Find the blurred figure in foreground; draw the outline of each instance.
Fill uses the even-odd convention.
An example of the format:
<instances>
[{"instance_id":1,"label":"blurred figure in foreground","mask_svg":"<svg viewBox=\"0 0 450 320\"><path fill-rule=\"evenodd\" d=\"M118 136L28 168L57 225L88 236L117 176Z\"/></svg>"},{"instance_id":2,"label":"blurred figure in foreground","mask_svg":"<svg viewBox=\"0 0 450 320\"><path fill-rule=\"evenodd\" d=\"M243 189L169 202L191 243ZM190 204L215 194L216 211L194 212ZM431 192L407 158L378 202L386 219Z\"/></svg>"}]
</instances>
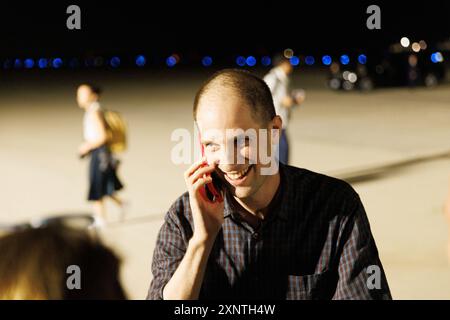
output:
<instances>
[{"instance_id":1,"label":"blurred figure in foreground","mask_svg":"<svg viewBox=\"0 0 450 320\"><path fill-rule=\"evenodd\" d=\"M279 161L285 164L289 164L289 146L287 134L287 130L291 111L294 107L300 105L305 100L305 94L303 90L297 90L291 91L290 88L290 78L289 78L293 71L293 67L289 59L288 59L282 55L279 55L274 58L274 67L264 78L264 79L271 91L275 108L276 114L280 116L282 120L282 128L279 147Z\"/></svg>"},{"instance_id":2,"label":"blurred figure in foreground","mask_svg":"<svg viewBox=\"0 0 450 320\"><path fill-rule=\"evenodd\" d=\"M113 252L92 236L86 231L60 226L49 226L35 229L30 228L14 232L0 237L0 300L60 300L81 299L85 300L94 299L126 299L125 293L119 281L119 270L120 262ZM80 288L69 288L70 278L75 273L70 266L78 266L80 271L79 276Z\"/></svg>"},{"instance_id":3,"label":"blurred figure in foreground","mask_svg":"<svg viewBox=\"0 0 450 320\"><path fill-rule=\"evenodd\" d=\"M77 103L85 112L83 126L84 141L79 148L79 154L81 158L91 154L89 173L89 187L88 200L94 202L94 210L97 226L103 226L106 216L104 197L109 196L117 205L121 207L123 217L124 203L115 193L124 187L116 174L119 161L114 156L112 152L112 138L118 130L112 130L107 120L105 110L102 109L99 103L100 89L92 84L83 84L78 87L77 94Z\"/></svg>"}]
</instances>

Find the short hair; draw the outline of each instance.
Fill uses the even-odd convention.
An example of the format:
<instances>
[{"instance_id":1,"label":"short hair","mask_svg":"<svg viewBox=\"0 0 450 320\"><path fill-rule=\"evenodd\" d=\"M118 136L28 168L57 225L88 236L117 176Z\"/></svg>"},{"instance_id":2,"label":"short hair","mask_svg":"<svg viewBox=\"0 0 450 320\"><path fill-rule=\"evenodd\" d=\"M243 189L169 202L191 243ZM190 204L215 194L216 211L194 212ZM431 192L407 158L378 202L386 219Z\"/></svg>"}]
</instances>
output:
<instances>
[{"instance_id":1,"label":"short hair","mask_svg":"<svg viewBox=\"0 0 450 320\"><path fill-rule=\"evenodd\" d=\"M0 251L2 256L0 260L0 300L18 300L28 299L37 300L96 299L126 299L125 294L119 280L119 271L120 261L114 253L86 231L67 227L60 225L55 225L34 229L30 228L14 232L0 237ZM70 265L77 265L81 270L81 289L70 290L67 286L66 282L70 274L65 273Z\"/></svg>"},{"instance_id":2,"label":"short hair","mask_svg":"<svg viewBox=\"0 0 450 320\"><path fill-rule=\"evenodd\" d=\"M88 83L84 83L80 85L80 86L84 85L90 88L91 91L99 96L100 96L103 91L101 87L93 83L87 82Z\"/></svg>"},{"instance_id":3,"label":"short hair","mask_svg":"<svg viewBox=\"0 0 450 320\"><path fill-rule=\"evenodd\" d=\"M224 69L217 72L205 81L197 93L194 100L193 113L194 121L197 117L197 111L200 100L204 95L215 88L220 87L231 89L240 97L243 98L251 109L252 116L264 124L266 124L276 116L275 109L271 92L265 81L246 70L234 69Z\"/></svg>"},{"instance_id":4,"label":"short hair","mask_svg":"<svg viewBox=\"0 0 450 320\"><path fill-rule=\"evenodd\" d=\"M275 66L279 66L283 63L290 63L290 60L287 58L282 54L276 54L273 59L273 65Z\"/></svg>"}]
</instances>

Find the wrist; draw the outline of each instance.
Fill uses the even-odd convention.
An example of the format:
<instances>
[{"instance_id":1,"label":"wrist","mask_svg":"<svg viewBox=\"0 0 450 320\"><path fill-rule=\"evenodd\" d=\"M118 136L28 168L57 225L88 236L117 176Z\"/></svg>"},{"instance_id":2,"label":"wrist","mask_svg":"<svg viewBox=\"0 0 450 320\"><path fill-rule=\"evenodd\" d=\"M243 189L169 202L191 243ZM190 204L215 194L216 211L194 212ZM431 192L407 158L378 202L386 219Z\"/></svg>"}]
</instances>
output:
<instances>
[{"instance_id":1,"label":"wrist","mask_svg":"<svg viewBox=\"0 0 450 320\"><path fill-rule=\"evenodd\" d=\"M214 243L217 234L211 235L202 235L194 232L193 236L192 237L189 241L189 245L198 248L211 248Z\"/></svg>"}]
</instances>

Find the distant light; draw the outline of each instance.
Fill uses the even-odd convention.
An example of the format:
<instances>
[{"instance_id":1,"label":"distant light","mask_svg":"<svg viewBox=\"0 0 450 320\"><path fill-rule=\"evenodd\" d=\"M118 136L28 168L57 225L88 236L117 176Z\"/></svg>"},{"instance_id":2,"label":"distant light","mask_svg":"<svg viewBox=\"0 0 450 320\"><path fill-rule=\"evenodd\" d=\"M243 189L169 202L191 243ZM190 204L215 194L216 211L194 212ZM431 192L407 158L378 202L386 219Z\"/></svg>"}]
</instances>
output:
<instances>
[{"instance_id":1,"label":"distant light","mask_svg":"<svg viewBox=\"0 0 450 320\"><path fill-rule=\"evenodd\" d=\"M305 63L308 65L313 65L315 62L315 60L313 56L306 56L305 59Z\"/></svg>"},{"instance_id":2,"label":"distant light","mask_svg":"<svg viewBox=\"0 0 450 320\"><path fill-rule=\"evenodd\" d=\"M348 75L348 81L352 82L350 83L355 83L357 80L358 79L356 74L352 72L351 71Z\"/></svg>"},{"instance_id":3,"label":"distant light","mask_svg":"<svg viewBox=\"0 0 450 320\"><path fill-rule=\"evenodd\" d=\"M344 80L349 80L350 71L344 71L342 75Z\"/></svg>"},{"instance_id":4,"label":"distant light","mask_svg":"<svg viewBox=\"0 0 450 320\"><path fill-rule=\"evenodd\" d=\"M175 57L173 55L169 56L166 60L166 64L168 67L172 67L176 65L177 61Z\"/></svg>"},{"instance_id":5,"label":"distant light","mask_svg":"<svg viewBox=\"0 0 450 320\"><path fill-rule=\"evenodd\" d=\"M416 42L415 41L412 45L412 50L415 52L419 52L421 48L420 49L420 44Z\"/></svg>"},{"instance_id":6,"label":"distant light","mask_svg":"<svg viewBox=\"0 0 450 320\"><path fill-rule=\"evenodd\" d=\"M14 64L14 68L18 69L22 68L22 61L19 59L15 59Z\"/></svg>"},{"instance_id":7,"label":"distant light","mask_svg":"<svg viewBox=\"0 0 450 320\"><path fill-rule=\"evenodd\" d=\"M361 64L366 64L367 60L367 59L366 55L362 54L361 53L358 57L358 62Z\"/></svg>"},{"instance_id":8,"label":"distant light","mask_svg":"<svg viewBox=\"0 0 450 320\"><path fill-rule=\"evenodd\" d=\"M283 54L285 58L289 59L293 57L294 53L294 51L292 49L288 48L284 50Z\"/></svg>"},{"instance_id":9,"label":"distant light","mask_svg":"<svg viewBox=\"0 0 450 320\"><path fill-rule=\"evenodd\" d=\"M300 60L297 56L293 56L289 59L292 66L298 66L300 62Z\"/></svg>"},{"instance_id":10,"label":"distant light","mask_svg":"<svg viewBox=\"0 0 450 320\"><path fill-rule=\"evenodd\" d=\"M202 64L204 67L208 67L212 65L213 61L212 57L208 56L204 56L202 60Z\"/></svg>"},{"instance_id":11,"label":"distant light","mask_svg":"<svg viewBox=\"0 0 450 320\"><path fill-rule=\"evenodd\" d=\"M407 48L409 46L410 42L410 40L406 37L402 37L400 41L400 43L403 47Z\"/></svg>"},{"instance_id":12,"label":"distant light","mask_svg":"<svg viewBox=\"0 0 450 320\"><path fill-rule=\"evenodd\" d=\"M119 57L115 56L116 57L112 57L110 61L110 63L111 67L115 68L119 67L121 62Z\"/></svg>"},{"instance_id":13,"label":"distant light","mask_svg":"<svg viewBox=\"0 0 450 320\"><path fill-rule=\"evenodd\" d=\"M434 63L438 63L443 62L443 59L444 61L442 54L440 52L436 52L431 54L431 61Z\"/></svg>"},{"instance_id":14,"label":"distant light","mask_svg":"<svg viewBox=\"0 0 450 320\"><path fill-rule=\"evenodd\" d=\"M33 68L34 64L34 60L29 58L24 60L24 64L25 68L29 69Z\"/></svg>"},{"instance_id":15,"label":"distant light","mask_svg":"<svg viewBox=\"0 0 450 320\"><path fill-rule=\"evenodd\" d=\"M141 55L138 55L135 60L135 62L138 67L142 67L145 66L146 62L146 60L145 56Z\"/></svg>"},{"instance_id":16,"label":"distant light","mask_svg":"<svg viewBox=\"0 0 450 320\"><path fill-rule=\"evenodd\" d=\"M332 61L332 60L331 56L327 55L326 55L322 57L322 62L323 64L329 66L327 65L331 65Z\"/></svg>"},{"instance_id":17,"label":"distant light","mask_svg":"<svg viewBox=\"0 0 450 320\"><path fill-rule=\"evenodd\" d=\"M48 64L48 63L47 59L43 58L41 58L40 60L39 58L38 64L39 68L43 69L46 68L47 68Z\"/></svg>"},{"instance_id":18,"label":"distant light","mask_svg":"<svg viewBox=\"0 0 450 320\"><path fill-rule=\"evenodd\" d=\"M256 58L253 56L248 56L246 60L246 64L251 67L255 66L256 64Z\"/></svg>"},{"instance_id":19,"label":"distant light","mask_svg":"<svg viewBox=\"0 0 450 320\"><path fill-rule=\"evenodd\" d=\"M54 60L53 58L52 64L53 68L55 68L56 69L61 67L63 63L62 59L60 58L55 58Z\"/></svg>"},{"instance_id":20,"label":"distant light","mask_svg":"<svg viewBox=\"0 0 450 320\"><path fill-rule=\"evenodd\" d=\"M422 50L426 50L427 48L427 44L424 40L420 40L422 41L419 41L420 49Z\"/></svg>"},{"instance_id":21,"label":"distant light","mask_svg":"<svg viewBox=\"0 0 450 320\"><path fill-rule=\"evenodd\" d=\"M246 62L246 58L242 56L238 56L236 59L236 63L237 65L242 67L245 66Z\"/></svg>"},{"instance_id":22,"label":"distant light","mask_svg":"<svg viewBox=\"0 0 450 320\"><path fill-rule=\"evenodd\" d=\"M340 58L340 62L344 65L345 65L349 64L350 60L349 56L347 55L342 55Z\"/></svg>"},{"instance_id":23,"label":"distant light","mask_svg":"<svg viewBox=\"0 0 450 320\"><path fill-rule=\"evenodd\" d=\"M263 66L269 66L271 63L271 58L268 56L264 56L261 58L261 62Z\"/></svg>"}]
</instances>

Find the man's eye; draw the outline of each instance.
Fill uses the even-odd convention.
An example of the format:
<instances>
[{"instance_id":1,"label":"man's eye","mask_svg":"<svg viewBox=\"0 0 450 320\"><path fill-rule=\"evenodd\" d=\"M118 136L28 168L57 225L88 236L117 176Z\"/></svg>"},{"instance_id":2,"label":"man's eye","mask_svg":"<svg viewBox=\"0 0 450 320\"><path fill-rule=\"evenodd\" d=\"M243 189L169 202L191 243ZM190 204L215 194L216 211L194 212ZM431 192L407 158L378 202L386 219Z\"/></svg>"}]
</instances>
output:
<instances>
[{"instance_id":1,"label":"man's eye","mask_svg":"<svg viewBox=\"0 0 450 320\"><path fill-rule=\"evenodd\" d=\"M213 151L217 150L218 148L219 147L215 144L209 143L208 142L205 146L208 150Z\"/></svg>"}]
</instances>

